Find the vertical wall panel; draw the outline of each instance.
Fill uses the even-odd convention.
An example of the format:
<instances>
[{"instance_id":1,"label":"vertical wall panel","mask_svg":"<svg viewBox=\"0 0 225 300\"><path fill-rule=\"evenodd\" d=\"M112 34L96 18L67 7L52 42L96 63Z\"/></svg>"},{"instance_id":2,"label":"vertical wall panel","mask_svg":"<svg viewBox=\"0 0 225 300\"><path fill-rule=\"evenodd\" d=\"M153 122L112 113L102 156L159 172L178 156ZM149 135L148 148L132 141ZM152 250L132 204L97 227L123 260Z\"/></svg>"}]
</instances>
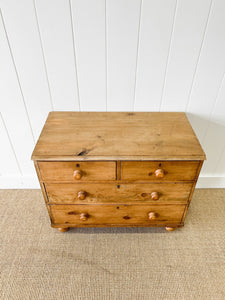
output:
<instances>
[{"instance_id":1,"label":"vertical wall panel","mask_svg":"<svg viewBox=\"0 0 225 300\"><path fill-rule=\"evenodd\" d=\"M36 176L30 157L34 146L49 110L118 111L187 111L188 117L206 152L207 158L200 176L225 178L225 28L225 0L219 0L86 0L1 0L0 29L0 133L1 137L0 158L0 174L1 184L12 187L17 181L20 188L26 181L29 187Z\"/></svg>"},{"instance_id":2,"label":"vertical wall panel","mask_svg":"<svg viewBox=\"0 0 225 300\"><path fill-rule=\"evenodd\" d=\"M190 97L190 101L188 106L187 111L191 113L189 116L191 122L201 142L208 125L208 119L213 107L221 82L225 68L225 28L224 24L225 16L225 1L221 0L218 0L213 2L212 10L208 26L199 61L193 86Z\"/></svg>"},{"instance_id":3,"label":"vertical wall panel","mask_svg":"<svg viewBox=\"0 0 225 300\"><path fill-rule=\"evenodd\" d=\"M224 75L215 105L210 117L208 128L204 137L202 144L207 154L207 161L205 162L203 172L211 177L213 174L218 175L224 174L222 175L225 176L225 154L224 156L225 148L225 77Z\"/></svg>"},{"instance_id":4,"label":"vertical wall panel","mask_svg":"<svg viewBox=\"0 0 225 300\"><path fill-rule=\"evenodd\" d=\"M12 146L9 139L1 114L0 115L0 128L1 146L0 165L0 177L3 176L15 175L20 176L21 174L13 151Z\"/></svg>"},{"instance_id":5,"label":"vertical wall panel","mask_svg":"<svg viewBox=\"0 0 225 300\"><path fill-rule=\"evenodd\" d=\"M222 155L218 158L217 163L217 167L214 173L212 174L215 175L215 174L220 177L225 177L225 146L223 149ZM225 188L225 186L222 187Z\"/></svg>"},{"instance_id":6,"label":"vertical wall panel","mask_svg":"<svg viewBox=\"0 0 225 300\"><path fill-rule=\"evenodd\" d=\"M203 148L206 153L207 159L204 164L203 166L202 173L205 176L211 176L216 175L216 171L217 165L221 170L221 164L225 166L224 163L222 163L221 159L224 150L225 144L225 126L223 126L219 124L212 121L211 121L207 131L206 138L202 145ZM222 170L223 175L225 175L225 168L223 168L223 172ZM217 172L221 173L221 171Z\"/></svg>"},{"instance_id":7,"label":"vertical wall panel","mask_svg":"<svg viewBox=\"0 0 225 300\"><path fill-rule=\"evenodd\" d=\"M26 0L17 1L15 0L3 0L1 6L5 24L17 70L18 72L24 98L29 115L31 124L35 139L37 139L40 133L41 129L49 111L52 109L48 85L41 48L35 16L34 6L32 1Z\"/></svg>"},{"instance_id":8,"label":"vertical wall panel","mask_svg":"<svg viewBox=\"0 0 225 300\"><path fill-rule=\"evenodd\" d=\"M1 16L0 14L0 84L0 110L3 118L15 152L20 163L23 174L34 174L33 164L30 160L31 155L34 145L34 141L32 136L31 129L21 93L21 92L10 51Z\"/></svg>"},{"instance_id":9,"label":"vertical wall panel","mask_svg":"<svg viewBox=\"0 0 225 300\"><path fill-rule=\"evenodd\" d=\"M47 0L49 1L41 0L35 0L35 5L37 12L37 17L40 30L40 34L43 45L43 47L49 80L50 88L52 96L53 105L55 110L79 110L78 88L77 84L76 67L76 62L73 44L73 39L70 6L69 0Z\"/></svg>"},{"instance_id":10,"label":"vertical wall panel","mask_svg":"<svg viewBox=\"0 0 225 300\"><path fill-rule=\"evenodd\" d=\"M165 79L165 83L162 97L161 110L166 111L185 111L186 106L194 74L200 51L210 9L211 0L191 0L187 1L178 1L177 11L172 39L171 47L168 59L168 62Z\"/></svg>"},{"instance_id":11,"label":"vertical wall panel","mask_svg":"<svg viewBox=\"0 0 225 300\"><path fill-rule=\"evenodd\" d=\"M92 111L102 111L106 110L106 51L105 42L106 44L105 35L105 0L72 0L71 2L73 21L73 28L77 60L77 64L79 87L80 102L81 110Z\"/></svg>"},{"instance_id":12,"label":"vertical wall panel","mask_svg":"<svg viewBox=\"0 0 225 300\"><path fill-rule=\"evenodd\" d=\"M134 92L136 71L136 66L138 42L140 11L141 0L107 0L106 15L107 30L106 34L107 38L107 69L108 105L108 110L115 111L128 111L133 109Z\"/></svg>"},{"instance_id":13,"label":"vertical wall panel","mask_svg":"<svg viewBox=\"0 0 225 300\"><path fill-rule=\"evenodd\" d=\"M140 28L140 41L138 55L137 75L135 99L134 104L134 110L145 111L145 110L154 111L158 111L160 105L167 59L169 48L172 29L176 6L176 0L171 0L167 1L161 0L153 0L147 1L143 0Z\"/></svg>"}]
</instances>

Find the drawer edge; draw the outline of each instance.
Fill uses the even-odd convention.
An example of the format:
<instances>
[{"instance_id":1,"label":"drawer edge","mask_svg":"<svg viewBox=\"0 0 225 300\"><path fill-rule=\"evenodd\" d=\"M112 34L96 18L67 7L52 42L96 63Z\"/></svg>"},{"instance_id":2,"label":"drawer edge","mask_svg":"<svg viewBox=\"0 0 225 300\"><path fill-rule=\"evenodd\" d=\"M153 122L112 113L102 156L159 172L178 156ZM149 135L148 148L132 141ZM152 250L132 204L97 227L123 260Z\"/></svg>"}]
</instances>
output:
<instances>
[{"instance_id":1,"label":"drawer edge","mask_svg":"<svg viewBox=\"0 0 225 300\"><path fill-rule=\"evenodd\" d=\"M83 228L90 227L88 228L99 227L121 227L129 227L133 228L138 227L171 227L183 227L184 225L184 223L175 223L157 224L134 224L136 225L128 224L68 224L62 223L64 224L55 223L51 223L51 227L56 228L69 228L67 227L74 228Z\"/></svg>"}]
</instances>

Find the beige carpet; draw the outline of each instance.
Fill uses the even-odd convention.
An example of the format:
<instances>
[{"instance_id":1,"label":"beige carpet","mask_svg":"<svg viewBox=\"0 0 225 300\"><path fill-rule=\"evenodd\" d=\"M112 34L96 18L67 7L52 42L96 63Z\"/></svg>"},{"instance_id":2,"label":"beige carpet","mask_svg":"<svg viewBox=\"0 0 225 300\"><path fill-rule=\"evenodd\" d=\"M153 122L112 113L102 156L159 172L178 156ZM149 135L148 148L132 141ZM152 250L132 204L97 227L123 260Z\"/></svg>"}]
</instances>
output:
<instances>
[{"instance_id":1,"label":"beige carpet","mask_svg":"<svg viewBox=\"0 0 225 300\"><path fill-rule=\"evenodd\" d=\"M166 299L225 299L225 189L215 190L196 190L186 218L185 226L173 232L167 232L162 228L105 228L73 229L66 233L61 233L50 227L47 213L40 190L0 190L1 262L1 276L0 299L22 299L41 299L45 300L58 299L118 300L129 299L133 300Z\"/></svg>"}]
</instances>

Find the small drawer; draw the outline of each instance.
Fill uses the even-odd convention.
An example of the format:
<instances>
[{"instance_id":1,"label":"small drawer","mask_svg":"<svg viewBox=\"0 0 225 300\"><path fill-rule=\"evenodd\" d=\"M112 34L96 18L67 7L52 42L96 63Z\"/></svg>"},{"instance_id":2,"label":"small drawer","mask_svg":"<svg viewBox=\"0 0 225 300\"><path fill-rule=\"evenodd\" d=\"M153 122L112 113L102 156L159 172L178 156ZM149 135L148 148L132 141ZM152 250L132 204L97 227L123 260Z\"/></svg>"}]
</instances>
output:
<instances>
[{"instance_id":1,"label":"small drawer","mask_svg":"<svg viewBox=\"0 0 225 300\"><path fill-rule=\"evenodd\" d=\"M102 184L96 183L82 183L76 184L64 183L46 183L45 187L48 197L49 203L52 204L103 204L118 203L143 204L147 203L162 204L186 204L188 200L192 186L191 183L178 184L142 183L139 184L135 183L120 184L106 183Z\"/></svg>"},{"instance_id":2,"label":"small drawer","mask_svg":"<svg viewBox=\"0 0 225 300\"><path fill-rule=\"evenodd\" d=\"M132 180L155 181L190 181L195 180L197 176L197 172L199 165L199 161L140 161L142 162L136 161L123 161L121 164L121 180Z\"/></svg>"},{"instance_id":3,"label":"small drawer","mask_svg":"<svg viewBox=\"0 0 225 300\"><path fill-rule=\"evenodd\" d=\"M63 224L75 226L96 225L121 225L125 226L134 225L147 225L151 226L155 224L159 224L163 226L171 224L179 224L181 221L185 207L185 205L167 205L162 206L146 205L99 205L50 205L50 209L53 217L54 226L56 224Z\"/></svg>"},{"instance_id":4,"label":"small drawer","mask_svg":"<svg viewBox=\"0 0 225 300\"><path fill-rule=\"evenodd\" d=\"M53 162L39 161L38 164L40 171L41 177L43 181L78 182L84 181L107 180L116 180L116 162L89 162L67 161Z\"/></svg>"}]
</instances>

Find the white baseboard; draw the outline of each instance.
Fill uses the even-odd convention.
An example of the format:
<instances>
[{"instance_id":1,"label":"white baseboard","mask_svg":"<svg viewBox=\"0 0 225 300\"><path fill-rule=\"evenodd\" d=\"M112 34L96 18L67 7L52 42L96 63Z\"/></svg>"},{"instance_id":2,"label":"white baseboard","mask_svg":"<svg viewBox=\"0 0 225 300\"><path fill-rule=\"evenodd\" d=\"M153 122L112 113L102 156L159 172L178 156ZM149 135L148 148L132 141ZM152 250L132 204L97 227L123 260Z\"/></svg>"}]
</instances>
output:
<instances>
[{"instance_id":1,"label":"white baseboard","mask_svg":"<svg viewBox=\"0 0 225 300\"><path fill-rule=\"evenodd\" d=\"M0 176L0 189L39 189L40 187L38 180L36 176L23 176L19 177L7 176ZM199 177L198 182L196 186L196 188L225 188L225 177Z\"/></svg>"},{"instance_id":2,"label":"white baseboard","mask_svg":"<svg viewBox=\"0 0 225 300\"><path fill-rule=\"evenodd\" d=\"M40 186L38 180L36 176L22 176L18 177L14 176L1 176L0 179L0 189L40 189Z\"/></svg>"},{"instance_id":3,"label":"white baseboard","mask_svg":"<svg viewBox=\"0 0 225 300\"><path fill-rule=\"evenodd\" d=\"M197 188L225 188L225 177L199 177L196 187Z\"/></svg>"}]
</instances>

